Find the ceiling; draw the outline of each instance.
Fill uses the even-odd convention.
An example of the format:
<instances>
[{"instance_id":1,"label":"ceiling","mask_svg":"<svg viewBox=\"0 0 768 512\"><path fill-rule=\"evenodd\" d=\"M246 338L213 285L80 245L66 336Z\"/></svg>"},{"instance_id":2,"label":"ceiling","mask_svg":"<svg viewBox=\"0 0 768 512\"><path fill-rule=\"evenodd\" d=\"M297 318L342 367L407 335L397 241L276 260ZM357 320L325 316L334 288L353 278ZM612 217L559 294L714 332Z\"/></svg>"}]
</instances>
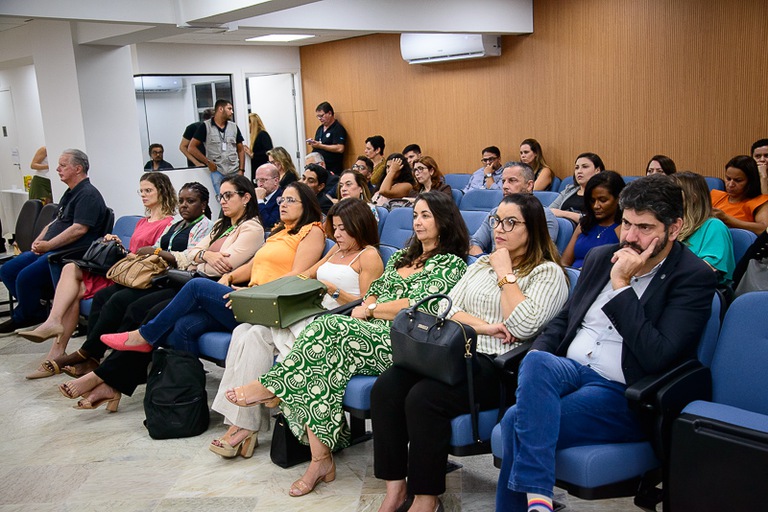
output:
<instances>
[{"instance_id":1,"label":"ceiling","mask_svg":"<svg viewBox=\"0 0 768 512\"><path fill-rule=\"evenodd\" d=\"M3 0L0 4L0 31L14 29L38 19L71 21L75 23L78 43L122 46L144 42L197 44L302 46L376 33L429 32L456 32L498 34L520 34L532 32L532 0L421 0L417 3L412 0L263 0L131 0L127 2L105 2L101 0ZM270 34L310 34L315 37L292 42L266 43L244 41L248 38Z\"/></svg>"}]
</instances>

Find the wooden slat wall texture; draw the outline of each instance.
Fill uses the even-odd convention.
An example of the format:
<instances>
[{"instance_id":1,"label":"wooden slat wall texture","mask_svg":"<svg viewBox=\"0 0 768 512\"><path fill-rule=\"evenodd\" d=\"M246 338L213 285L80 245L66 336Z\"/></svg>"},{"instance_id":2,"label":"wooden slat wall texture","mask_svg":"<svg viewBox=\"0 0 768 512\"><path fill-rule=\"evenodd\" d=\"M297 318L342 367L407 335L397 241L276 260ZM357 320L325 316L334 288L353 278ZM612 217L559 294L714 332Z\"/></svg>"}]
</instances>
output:
<instances>
[{"instance_id":1,"label":"wooden slat wall texture","mask_svg":"<svg viewBox=\"0 0 768 512\"><path fill-rule=\"evenodd\" d=\"M480 149L491 144L501 147L503 160L518 159L519 142L530 136L539 140L549 163L560 178L570 174L576 154L589 150L600 154L608 168L626 175L643 175L648 158L657 152L674 158L679 168L722 178L726 161L737 154L747 154L752 141L768 136L768 1L756 0L534 0L534 34L502 37L502 57L426 65L408 65L400 56L398 34L383 34L303 47L301 53L305 119L310 137L317 125L313 109L320 101L330 101L349 133L348 166L363 149L365 137L380 133L387 141L386 153L400 151L406 143L417 142L447 172L470 172L480 167Z\"/></svg>"}]
</instances>

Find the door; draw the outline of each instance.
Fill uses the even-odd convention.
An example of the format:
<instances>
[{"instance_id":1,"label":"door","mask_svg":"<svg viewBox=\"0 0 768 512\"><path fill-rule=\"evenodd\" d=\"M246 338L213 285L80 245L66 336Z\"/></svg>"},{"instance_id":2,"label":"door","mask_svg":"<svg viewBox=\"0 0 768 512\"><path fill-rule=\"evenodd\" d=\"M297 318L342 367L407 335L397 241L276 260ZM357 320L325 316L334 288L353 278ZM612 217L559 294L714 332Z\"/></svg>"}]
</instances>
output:
<instances>
[{"instance_id":1,"label":"door","mask_svg":"<svg viewBox=\"0 0 768 512\"><path fill-rule=\"evenodd\" d=\"M14 108L10 89L0 89L0 189L23 188L23 181L20 164L17 142L17 134Z\"/></svg>"},{"instance_id":2,"label":"door","mask_svg":"<svg viewBox=\"0 0 768 512\"><path fill-rule=\"evenodd\" d=\"M297 171L301 174L303 167L299 142L297 111L295 91L295 74L281 74L250 76L247 80L247 84L250 112L257 113L261 118L270 136L275 147L280 146L284 147L293 158ZM247 138L251 135L243 134Z\"/></svg>"}]
</instances>

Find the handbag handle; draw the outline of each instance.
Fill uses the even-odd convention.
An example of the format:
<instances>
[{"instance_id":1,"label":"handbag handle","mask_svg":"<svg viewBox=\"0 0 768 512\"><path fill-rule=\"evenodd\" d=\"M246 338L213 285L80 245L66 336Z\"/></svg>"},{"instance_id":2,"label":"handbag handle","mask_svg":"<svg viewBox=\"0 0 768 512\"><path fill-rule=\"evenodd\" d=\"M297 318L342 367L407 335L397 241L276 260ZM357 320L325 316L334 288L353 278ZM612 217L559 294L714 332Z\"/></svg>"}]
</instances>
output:
<instances>
[{"instance_id":1,"label":"handbag handle","mask_svg":"<svg viewBox=\"0 0 768 512\"><path fill-rule=\"evenodd\" d=\"M447 294L434 294L426 297L417 302L411 307L406 309L406 313L412 321L415 312L420 306L429 301L434 300L440 300L444 299L448 301L448 306L443 313L436 316L437 321L437 325L441 325L445 322L447 314L449 313L452 307L452 300Z\"/></svg>"}]
</instances>

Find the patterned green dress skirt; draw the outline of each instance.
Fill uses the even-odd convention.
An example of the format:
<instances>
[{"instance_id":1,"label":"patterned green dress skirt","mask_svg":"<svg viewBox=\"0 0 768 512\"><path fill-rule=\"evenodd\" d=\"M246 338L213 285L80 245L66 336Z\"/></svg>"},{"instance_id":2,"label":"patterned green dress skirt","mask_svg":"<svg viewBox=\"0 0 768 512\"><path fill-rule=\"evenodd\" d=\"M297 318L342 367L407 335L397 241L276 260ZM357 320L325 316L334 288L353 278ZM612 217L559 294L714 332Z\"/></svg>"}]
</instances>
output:
<instances>
[{"instance_id":1,"label":"patterned green dress skirt","mask_svg":"<svg viewBox=\"0 0 768 512\"><path fill-rule=\"evenodd\" d=\"M349 380L356 375L377 376L391 366L390 321L378 319L367 321L340 315L326 315L315 320L304 329L297 339L292 350L281 363L276 365L260 379L261 383L282 399L281 408L294 435L307 444L306 428L310 429L322 442L334 451L349 446L350 434L342 407L343 396ZM408 297L413 302L434 293L447 293L466 271L465 262L453 255L437 255L427 260L422 270L404 278L397 274L392 263L400 256L397 252L390 261L383 275L371 285L368 294L376 296L379 303ZM437 303L426 306L432 313L437 313Z\"/></svg>"}]
</instances>

